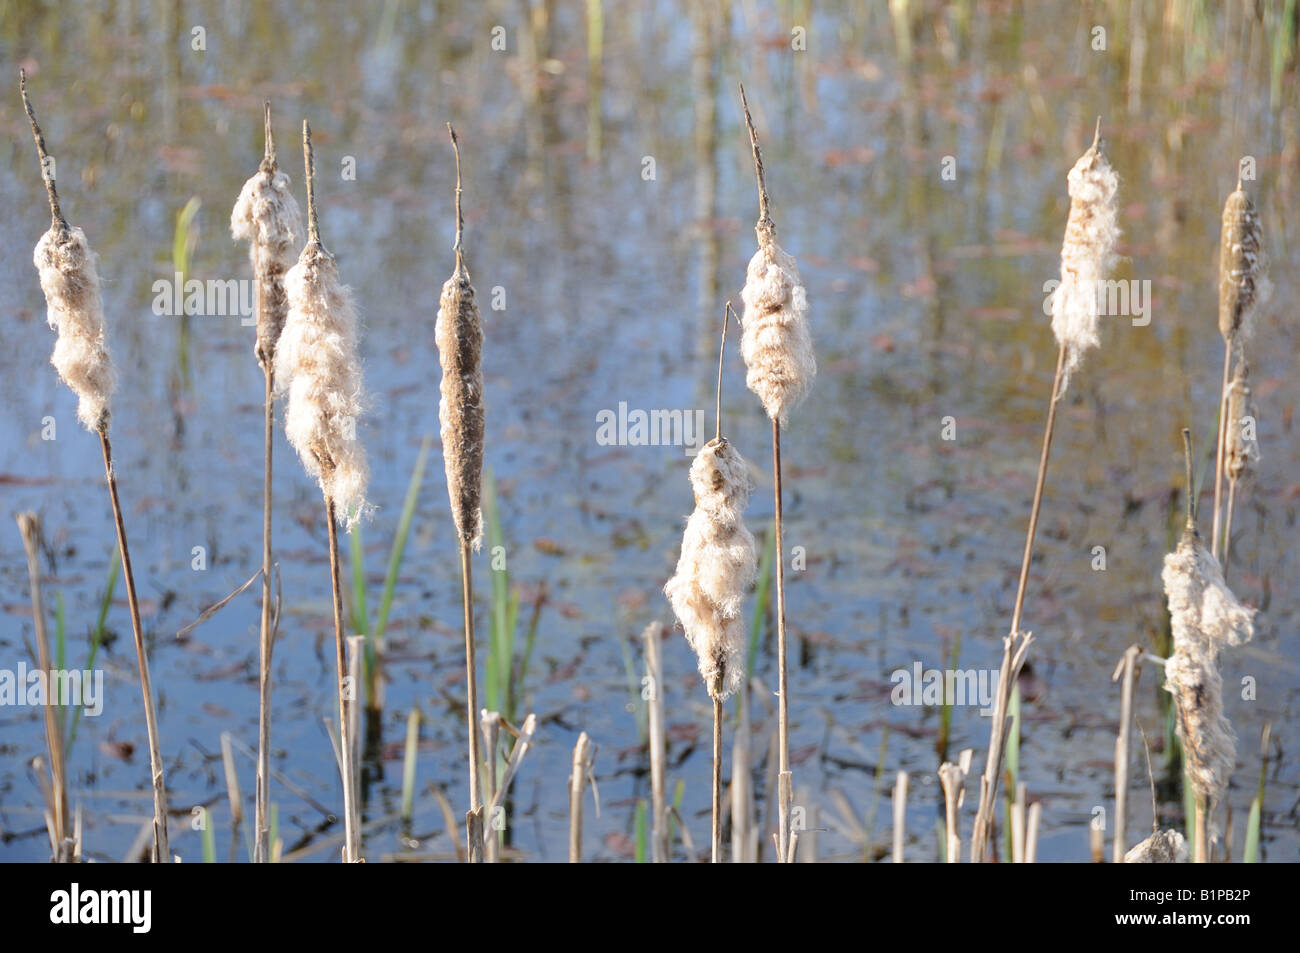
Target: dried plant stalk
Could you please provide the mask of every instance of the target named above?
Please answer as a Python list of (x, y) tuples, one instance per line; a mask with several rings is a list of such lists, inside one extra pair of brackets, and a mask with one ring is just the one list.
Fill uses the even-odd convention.
[(1134, 645), (1126, 650), (1112, 676), (1113, 682), (1122, 678), (1121, 711), (1120, 726), (1115, 745), (1115, 827), (1112, 856), (1113, 862), (1118, 863), (1122, 861), (1127, 840), (1128, 804), (1128, 773), (1130, 758), (1129, 750), (1134, 716), (1134, 701), (1138, 672), (1138, 663), (1142, 654), (1140, 646)]
[(303, 122), (304, 163), (308, 194), (308, 243), (285, 278), (289, 309), (275, 356), (276, 387), (288, 395), (285, 432), (309, 475), (318, 478), (326, 508), (334, 617), (338, 704), (340, 724), (339, 757), (344, 798), (345, 862), (360, 861), (360, 831), (353, 828), (358, 813), (353, 807), (353, 749), (346, 682), (348, 667), (336, 524), (354, 525), (368, 507), (364, 500), (368, 473), (364, 450), (355, 432), (362, 405), (362, 380), (357, 348), (357, 317), (351, 291), (340, 283), (335, 258), (321, 242), (315, 199), (314, 157), (309, 123)]
[(1217, 560), (1204, 546), (1196, 530), (1192, 495), (1190, 433), (1185, 429), (1188, 505), (1186, 526), (1175, 552), (1166, 556), (1162, 576), (1171, 619), (1174, 650), (1165, 664), (1165, 689), (1174, 696), (1178, 734), (1184, 749), (1187, 775), (1197, 801), (1197, 838), (1194, 844), (1198, 862), (1208, 857), (1209, 819), (1226, 789), (1235, 761), (1235, 735), (1223, 712), (1219, 654), (1224, 647), (1242, 644), (1252, 639), (1254, 610), (1242, 605), (1227, 586)]
[(791, 855), (790, 820), (793, 797), (793, 780), (789, 762), (789, 714), (787, 648), (785, 613), (781, 444), (781, 429), (788, 421), (789, 412), (807, 395), (817, 369), (808, 326), (806, 293), (793, 258), (776, 244), (776, 226), (770, 215), (770, 204), (760, 146), (742, 84), (740, 95), (754, 162), (759, 201), (759, 214), (755, 229), (759, 248), (748, 265), (746, 283), (742, 292), (744, 303), (742, 354), (747, 366), (747, 386), (757, 394), (771, 420), (773, 453), (778, 647), (778, 858), (782, 863)]
[(99, 436), (127, 594), (144, 707), (149, 748), (154, 812), (154, 862), (168, 862), (171, 857), (168, 838), (166, 791), (156, 711), (132, 566), (119, 497), (109, 434), (110, 398), (116, 381), (106, 346), (102, 292), (93, 254), (82, 230), (69, 225), (60, 209), (53, 169), (44, 138), (27, 95), (24, 71), (20, 69), (20, 92), (36, 144), (53, 223), (35, 248), (34, 260), (47, 301), (50, 324), (59, 332), (51, 362), (79, 399), (78, 414), (81, 424)]
[(1219, 274), (1218, 317), (1219, 330), (1224, 340), (1224, 353), (1216, 460), (1214, 506), (1210, 550), (1213, 555), (1226, 554), (1226, 545), (1221, 549), (1221, 504), (1225, 463), (1225, 441), (1228, 431), (1229, 380), (1234, 351), (1240, 354), (1244, 341), (1251, 336), (1263, 282), (1262, 228), (1253, 202), (1243, 188), (1239, 174), (1236, 188), (1226, 200), (1222, 216)]
[(573, 754), (569, 788), (570, 823), (569, 858), (570, 863), (580, 863), (582, 858), (582, 799), (586, 780), (590, 777), (596, 749), (585, 732), (581, 732), (576, 743)]
[(470, 548), (477, 550), (482, 536), (481, 479), (485, 425), (481, 363), (482, 328), (463, 252), (463, 230), (461, 169), (458, 139), (451, 123), (446, 124), (457, 161), (456, 207), (455, 270), (443, 287), (434, 333), (442, 371), (439, 415), (443, 452), (451, 509), (460, 544), (466, 663), (469, 781), (470, 808), (467, 814), (468, 862), (481, 861), (482, 798), (479, 779), (480, 751), (476, 726), (477, 694)]
[(1067, 176), (1071, 205), (1061, 252), (1060, 282), (1052, 297), (1052, 328), (1058, 342), (1058, 352), (1009, 634), (1004, 640), (1003, 664), (1000, 671), (985, 769), (980, 781), (980, 798), (971, 840), (971, 861), (984, 861), (991, 828), (1007, 729), (1005, 719), (1013, 684), (1017, 678), (1032, 634), (1020, 630), (1020, 626), (1055, 425), (1057, 406), (1073, 372), (1079, 368), (1087, 351), (1098, 346), (1100, 310), (1097, 297), (1098, 284), (1113, 267), (1118, 234), (1116, 193), (1119, 181), (1100, 148), (1100, 121), (1098, 117), (1093, 143), (1076, 162)]
[(269, 103), (264, 103), (264, 154), (257, 173), (245, 183), (231, 214), (232, 239), (247, 241), (257, 290), (255, 354), (264, 374), (263, 452), (264, 474), (263, 497), (263, 539), (259, 644), (259, 724), (255, 813), (254, 862), (269, 862), (269, 773), (271, 681), (273, 638), (271, 611), (272, 537), (272, 500), (275, 351), (288, 314), (288, 297), (283, 278), (295, 259), (295, 250), (304, 237), (301, 213), (289, 187), (289, 176), (278, 169), (271, 126)]
[(1222, 565), (1225, 579), (1228, 571), (1231, 548), (1232, 526), (1238, 485), (1252, 474), (1259, 457), (1258, 443), (1255, 425), (1256, 413), (1249, 384), (1249, 364), (1243, 355), (1238, 361), (1233, 380), (1228, 389), (1226, 423), (1223, 446), (1224, 467), (1228, 480), (1228, 490), (1222, 542)]

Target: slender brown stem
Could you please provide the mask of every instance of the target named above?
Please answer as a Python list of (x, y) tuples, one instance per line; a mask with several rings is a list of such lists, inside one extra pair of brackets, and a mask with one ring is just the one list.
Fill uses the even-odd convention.
[(271, 120), (271, 110), (269, 101), (264, 101), (264, 161), (268, 166), (267, 171), (275, 171), (276, 165), (276, 157)]
[(463, 234), (462, 193), (461, 162), (457, 135), (451, 123), (447, 122), (447, 126), (455, 155), (457, 175), (455, 197), (456, 219), (456, 234), (453, 249), (456, 255), (456, 271), (459, 276), (464, 270), (462, 242)]
[(47, 675), (47, 690), (44, 708), (44, 719), (53, 795), (51, 810), (53, 829), (51, 833), (56, 858), (61, 854), (69, 820), (63, 738), (63, 727), (58, 708), (69, 700), (54, 698), (54, 669), (50, 658), (44, 606), (40, 581), (39, 542), (39, 520), (35, 513), (19, 513), (16, 519), (23, 542), (28, 569), (36, 644), (39, 666)]
[(1197, 796), (1195, 803), (1195, 831), (1194, 854), (1193, 863), (1209, 863), (1209, 808), (1204, 797)]
[(255, 815), (255, 862), (264, 863), (269, 861), (269, 774), (272, 637), (271, 607), (273, 428), (274, 424), (273, 373), (272, 366), (268, 363), (263, 365), (265, 384), (264, 409), (264, 461), (262, 595), (259, 641), (259, 723)]
[[(481, 832), (476, 837), (475, 828), (482, 830), (482, 802), (479, 777), (481, 760), (477, 719), (478, 704), (472, 594), (472, 566), (470, 556), (471, 539), (461, 536), (460, 545), (466, 662), (467, 707), (470, 811), (468, 815), (467, 844), (467, 856), (470, 863), (482, 862), (483, 846)], [(477, 824), (473, 818), (477, 814)]]
[(722, 382), (728, 319), (733, 307), (729, 300), (724, 307), (724, 318), (721, 336), (716, 393), (716, 420), (715, 439), (721, 439)]
[(170, 862), (170, 853), (167, 825), (167, 805), (163, 764), (158, 731), (157, 716), (133, 573), (118, 493), (112, 458), (111, 442), (108, 436), (108, 422), (106, 414), (98, 430), (119, 547), (138, 664), (150, 755), (154, 809), (154, 863)]
[(52, 225), (67, 229), (68, 224), (61, 211), (53, 172), (44, 137), (27, 94), (25, 70), (20, 67), (20, 92), (35, 141), (42, 169), (42, 177), (46, 190), (52, 216)]
[(1228, 483), (1228, 490), (1226, 504), (1226, 510), (1222, 548), (1222, 569), (1226, 580), (1228, 572), (1230, 554), (1233, 517), (1235, 506), (1235, 497), (1238, 480), (1230, 477)]
[(356, 691), (356, 686), (348, 687), (348, 664), (346, 648), (346, 634), (343, 607), (335, 503), (327, 494), (325, 498), (328, 526), (328, 534), (336, 650), (337, 687), (340, 725), (339, 744), (340, 764), (344, 801), (345, 842), (343, 856), (344, 863), (359, 861), (359, 832), (354, 830), (351, 732), (349, 722), (349, 695)]
[(1230, 335), (1225, 341), (1224, 357), (1219, 407), (1218, 434), (1216, 453), (1214, 504), (1210, 553), (1218, 558), (1220, 554), (1221, 498), (1225, 462), (1224, 447), (1227, 422), (1229, 377), (1231, 362), (1232, 339)]
[(776, 587), (778, 638), (778, 745), (779, 753), (778, 796), (778, 857), (784, 863), (789, 851), (790, 819), (793, 796), (792, 774), (789, 763), (789, 732), (787, 642), (785, 613), (783, 527), (782, 480), (780, 424), (774, 417), (772, 424), (775, 520)]
[(1058, 403), (1060, 398), (1060, 386), (1066, 354), (1065, 346), (1061, 346), (1058, 351), (1058, 358), (1046, 422), (1029, 522), (1014, 606), (1011, 628), (1013, 634), (1018, 632), (1021, 618), (1037, 525), (1045, 483)]
[(1120, 726), (1115, 745), (1115, 811), (1112, 859), (1114, 863), (1121, 863), (1128, 846), (1127, 839), (1130, 748), (1132, 728), (1134, 721), (1134, 703), (1138, 673), (1138, 662), (1142, 654), (1141, 647), (1134, 645), (1126, 650), (1112, 676), (1112, 682), (1122, 676), (1122, 686)]
[(721, 863), (721, 806), (722, 720), (723, 720), (721, 695), (713, 694), (713, 759), (712, 782), (712, 846), (711, 855), (712, 863)]
[(744, 90), (743, 84), (739, 84), (745, 121), (752, 148), (759, 198), (759, 216), (756, 228), (759, 232), (760, 242), (765, 234), (774, 235), (775, 225), (769, 214), (769, 197), (765, 180), (765, 174), (757, 135), (750, 112)]
[(308, 196), (308, 243), (320, 244), (317, 210), (315, 195), (315, 177), (314, 154), (309, 123), (304, 119), (303, 127), (305, 176)]
[(1046, 421), (1028, 527), (1009, 634), (1004, 642), (1003, 662), (1000, 671), (989, 747), (980, 787), (980, 798), (971, 840), (971, 860), (978, 862), (983, 860), (991, 828), (1004, 751), (1005, 717), (1013, 683), (1019, 672), (1028, 646), (1029, 635), (1019, 632), (1037, 525), (1043, 496), (1067, 350), (1063, 345), (1059, 348)]

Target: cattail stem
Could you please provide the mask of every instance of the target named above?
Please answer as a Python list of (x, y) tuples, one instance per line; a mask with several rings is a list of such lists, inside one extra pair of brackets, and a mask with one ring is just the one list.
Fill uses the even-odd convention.
[(789, 853), (790, 821), (793, 796), (792, 774), (789, 762), (789, 725), (788, 692), (787, 640), (785, 613), (782, 484), (780, 422), (773, 417), (772, 424), (774, 488), (777, 619), (778, 631), (778, 745), (779, 749), (778, 782), (778, 856), (783, 862)]
[(1020, 634), (1020, 626), (1038, 519), (1040, 512), (1067, 352), (1063, 342), (1058, 349), (1058, 355), (1045, 425), (1040, 457), (1009, 635), (1004, 646), (1003, 664), (1000, 672), (989, 749), (980, 786), (980, 798), (971, 840), (971, 859), (976, 862), (983, 861), (992, 825), (998, 784), (1001, 773), (1006, 728), (1005, 715), (1014, 681), (1020, 670), (1028, 645), (1029, 636)]
[(722, 720), (722, 702), (720, 690), (713, 694), (713, 754), (712, 777), (712, 839), (711, 859), (714, 864), (722, 862), (721, 849), (721, 806)]
[(904, 848), (906, 832), (906, 806), (909, 776), (907, 771), (898, 771), (896, 778), (896, 783), (893, 793), (892, 805), (893, 811), (893, 836), (892, 863), (904, 863)]
[(745, 121), (750, 139), (753, 154), (759, 199), (759, 216), (756, 228), (761, 232), (774, 230), (774, 224), (769, 215), (769, 198), (765, 180), (765, 174), (757, 135), (746, 99), (743, 84), (739, 84)]
[(471, 539), (460, 537), (460, 546), (466, 663), (468, 745), (470, 810), (467, 814), (467, 858), (470, 863), (483, 862), (482, 801), (479, 776), (481, 757), (476, 713), (478, 709), (472, 593)]
[(349, 720), (349, 691), (347, 686), (348, 668), (335, 504), (331, 497), (325, 496), (328, 527), (328, 537), (336, 646), (337, 688), (340, 725), (339, 750), (344, 802), (345, 838), (343, 856), (344, 862), (355, 862), (359, 860), (360, 833), (353, 828), (354, 819), (352, 773), (353, 750)]
[(1229, 477), (1223, 538), (1221, 564), (1223, 573), (1226, 581), (1229, 565), (1233, 517), (1235, 506), (1235, 498), (1238, 482), (1237, 478)]
[(582, 856), (582, 803), (586, 778), (590, 772), (594, 751), (588, 735), (583, 731), (577, 740), (573, 753), (569, 792), (570, 820), (569, 863), (580, 863)]
[(1229, 383), (1233, 340), (1231, 335), (1225, 339), (1222, 384), (1220, 395), (1215, 474), (1214, 505), (1210, 553), (1216, 557), (1220, 556), (1221, 500), (1225, 466), (1224, 444), (1227, 425)]
[(269, 861), (269, 772), (272, 634), (271, 611), (272, 526), (272, 484), (274, 409), (273, 394), (274, 386), (272, 365), (268, 362), (263, 365), (265, 384), (264, 411), (264, 462), (262, 596), (259, 642), (259, 723), (255, 810), (255, 832), (254, 863), (264, 863)]
[(62, 852), (69, 821), (63, 728), (59, 702), (54, 696), (54, 673), (49, 651), (45, 612), (40, 579), (39, 546), (39, 522), (35, 513), (21, 513), (16, 517), (25, 552), (29, 578), (38, 664), (47, 675), (49, 689), (46, 694), (44, 709), (44, 719), (51, 778), (52, 794), (50, 806), (53, 823), (50, 832), (57, 860)]
[(1122, 686), (1120, 728), (1115, 745), (1115, 830), (1113, 836), (1112, 862), (1121, 863), (1128, 848), (1127, 837), (1130, 742), (1134, 717), (1134, 702), (1138, 672), (1137, 666), (1142, 654), (1141, 647), (1134, 645), (1126, 650), (1112, 676), (1112, 682), (1122, 676)]
[(1198, 795), (1195, 802), (1194, 863), (1203, 864), (1209, 862), (1209, 811), (1205, 798)]
[(99, 434), (121, 560), (123, 578), (127, 593), (145, 712), (151, 771), (154, 809), (154, 863), (171, 862), (167, 825), (167, 805), (163, 764), (158, 731), (157, 716), (132, 567), (112, 459), (111, 441), (108, 435), (108, 422), (106, 417), (100, 423)]
[(647, 701), (647, 720), (650, 769), (651, 801), (651, 862), (664, 863), (669, 861), (670, 847), (668, 828), (668, 805), (666, 791), (666, 745), (662, 667), (660, 650), (662, 626), (656, 621), (650, 623), (643, 632), (650, 697)]
[(50, 170), (50, 161), (45, 140), (27, 94), (25, 70), (20, 67), (20, 91), (24, 106), (33, 134), (42, 168), (42, 177), (46, 190), (52, 217), (52, 225), (66, 230), (69, 226), (60, 208), (55, 180)]

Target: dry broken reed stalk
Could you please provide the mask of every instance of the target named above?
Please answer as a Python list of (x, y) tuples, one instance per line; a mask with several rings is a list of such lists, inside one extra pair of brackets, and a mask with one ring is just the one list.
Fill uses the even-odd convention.
[(1121, 709), (1120, 726), (1115, 745), (1114, 767), (1115, 779), (1115, 830), (1113, 836), (1112, 862), (1118, 863), (1122, 861), (1127, 844), (1129, 747), (1134, 719), (1134, 702), (1138, 672), (1138, 663), (1142, 654), (1140, 646), (1134, 645), (1126, 650), (1113, 673), (1112, 682), (1122, 679)]
[(585, 785), (591, 775), (596, 749), (586, 732), (581, 732), (574, 748), (569, 786), (570, 827), (569, 850), (569, 861), (576, 864), (582, 861), (582, 804)]
[(1249, 380), (1249, 365), (1244, 355), (1239, 357), (1226, 402), (1226, 429), (1223, 448), (1225, 473), (1228, 480), (1228, 491), (1225, 506), (1224, 527), (1221, 546), (1223, 571), (1226, 579), (1230, 560), (1232, 529), (1237, 490), (1240, 482), (1252, 473), (1259, 456), (1255, 424), (1256, 416)]
[(48, 806), (49, 831), (55, 862), (65, 854), (64, 842), (67, 838), (69, 822), (66, 769), (62, 719), (59, 710), (61, 703), (54, 698), (57, 683), (48, 644), (45, 611), (40, 580), (39, 548), (40, 526), (36, 513), (24, 512), (17, 515), (16, 520), (22, 539), (27, 562), (38, 663), (46, 678), (43, 712), (50, 771), (50, 794)]
[(666, 764), (666, 741), (662, 671), (660, 645), (664, 626), (656, 619), (648, 624), (643, 632), (646, 666), (650, 696), (647, 700), (647, 720), (651, 786), (651, 859), (653, 863), (666, 863), (669, 858), (669, 835), (667, 819)]
[(758, 396), (771, 421), (772, 433), (775, 518), (776, 589), (778, 640), (778, 817), (777, 848), (779, 862), (789, 861), (792, 852), (790, 822), (793, 794), (793, 781), (789, 761), (789, 723), (787, 645), (785, 610), (781, 446), (781, 428), (788, 423), (789, 413), (806, 397), (817, 371), (809, 330), (807, 296), (794, 259), (776, 243), (776, 225), (770, 216), (770, 202), (758, 138), (742, 85), (740, 95), (754, 163), (759, 197), (759, 214), (755, 228), (759, 248), (749, 262), (742, 298), (744, 302), (742, 352), (747, 368), (746, 385)]
[(969, 771), (973, 754), (973, 749), (966, 749), (961, 754), (957, 763), (946, 762), (940, 766), (938, 773), (944, 796), (945, 806), (946, 857), (947, 863), (958, 863), (961, 857), (960, 810), (964, 801), (965, 788), (964, 783)]
[(264, 431), (263, 542), (261, 578), (262, 592), (259, 639), (259, 723), (255, 817), (254, 862), (263, 863), (269, 861), (269, 766), (271, 671), (273, 642), (271, 581), (272, 565), (272, 497), (275, 351), (288, 314), (288, 300), (283, 276), (294, 262), (296, 250), (304, 237), (300, 210), (291, 192), (289, 176), (278, 169), (268, 102), (264, 104), (264, 154), (256, 174), (246, 181), (231, 214), (232, 239), (247, 241), (257, 290), (255, 354), (264, 374)]
[(1216, 457), (1214, 504), (1210, 553), (1216, 557), (1220, 555), (1221, 500), (1225, 463), (1225, 441), (1229, 395), (1229, 382), (1234, 353), (1242, 360), (1242, 346), (1252, 333), (1261, 280), (1262, 265), (1261, 226), (1254, 204), (1242, 187), (1239, 171), (1236, 189), (1228, 196), (1222, 213), (1218, 300), (1218, 325), (1225, 344), (1219, 408), (1219, 424)]
[(1186, 526), (1175, 551), (1165, 557), (1162, 575), (1171, 620), (1173, 651), (1165, 664), (1165, 689), (1174, 696), (1178, 735), (1184, 748), (1187, 777), (1196, 799), (1196, 833), (1194, 848), (1196, 862), (1207, 862), (1211, 817), (1228, 784), (1235, 762), (1235, 736), (1224, 714), (1219, 659), (1223, 647), (1240, 645), (1252, 639), (1254, 610), (1241, 604), (1225, 583), (1218, 561), (1204, 546), (1197, 532), (1192, 488), (1190, 431), (1184, 428), (1188, 497)]
[[(701, 449), (689, 471), (696, 506), (688, 519), (674, 576), (665, 584), (665, 592), (697, 658), (699, 670), (713, 704), (713, 736), (711, 854), (713, 863), (721, 863), (721, 732), (723, 700), (744, 686), (745, 642), (741, 603), (758, 572), (754, 538), (742, 520), (751, 488), (746, 462), (721, 433), (720, 410), (714, 438)], [(720, 349), (719, 379), (729, 311), (726, 306)]]
[(48, 321), (58, 334), (51, 361), (66, 384), (78, 395), (78, 418), (86, 429), (99, 435), (131, 619), (148, 736), (154, 812), (154, 862), (166, 862), (170, 859), (165, 782), (154, 699), (133, 572), (112, 458), (109, 402), (117, 380), (106, 344), (104, 309), (95, 256), (82, 229), (69, 225), (59, 206), (53, 163), (26, 91), (25, 72), (20, 69), (20, 93), (36, 144), (53, 222), (36, 246), (34, 260), (48, 307)]
[(900, 770), (897, 774), (892, 800), (893, 834), (891, 861), (895, 863), (904, 863), (904, 847), (906, 835), (906, 805), (908, 789), (909, 776), (908, 772)]
[(466, 815), (468, 860), (472, 863), (481, 861), (483, 806), (479, 780), (480, 750), (476, 724), (477, 694), (472, 595), (471, 549), (478, 550), (482, 534), (481, 479), (485, 425), (481, 361), (482, 327), (468, 270), (464, 262), (460, 149), (454, 127), (447, 123), (457, 168), (456, 199), (455, 270), (442, 288), (435, 332), (442, 372), (439, 412), (441, 438), (451, 510), (460, 545), (466, 664), (469, 788), (470, 808)]
[(340, 283), (335, 258), (321, 242), (316, 208), (314, 158), (309, 123), (303, 122), (304, 165), (308, 196), (308, 240), (296, 264), (284, 275), (289, 310), (275, 352), (276, 391), (287, 394), (285, 433), (309, 475), (318, 479), (326, 509), (336, 650), (337, 687), (340, 731), (339, 750), (344, 800), (345, 835), (343, 856), (346, 863), (360, 861), (360, 834), (352, 775), (353, 747), (349, 714), (356, 688), (347, 688), (348, 665), (339, 560), (337, 526), (341, 521), (350, 529), (368, 508), (365, 499), (368, 470), (364, 450), (355, 433), (363, 402), (361, 372), (357, 350), (357, 316), (350, 288)]
[(1071, 202), (1060, 257), (1060, 282), (1052, 297), (1052, 329), (1058, 343), (1058, 353), (1009, 633), (1005, 638), (988, 754), (980, 784), (980, 797), (971, 842), (971, 861), (983, 861), (988, 846), (1004, 750), (1005, 720), (1012, 686), (1018, 674), (1033, 635), (1020, 627), (1038, 519), (1042, 501), (1058, 405), (1072, 375), (1081, 365), (1086, 352), (1099, 346), (1100, 309), (1097, 289), (1114, 265), (1118, 232), (1116, 196), (1119, 180), (1100, 148), (1100, 121), (1098, 117), (1093, 143), (1068, 172), (1067, 181)]

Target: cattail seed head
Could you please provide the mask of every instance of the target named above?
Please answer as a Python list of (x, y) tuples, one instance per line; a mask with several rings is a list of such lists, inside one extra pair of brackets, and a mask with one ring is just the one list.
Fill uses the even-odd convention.
[(1188, 863), (1189, 854), (1184, 837), (1180, 832), (1170, 829), (1156, 832), (1129, 850), (1123, 858), (1123, 863)]
[(34, 250), (34, 262), (47, 303), (49, 324), (58, 334), (51, 361), (62, 379), (78, 397), (78, 419), (92, 433), (107, 427), (110, 399), (116, 385), (116, 375), (106, 344), (103, 302), (95, 255), (81, 229), (58, 221), (43, 235)]
[(747, 504), (751, 486), (745, 461), (726, 439), (716, 438), (702, 448), (689, 470), (696, 506), (687, 522), (676, 572), (664, 589), (698, 659), (699, 669), (711, 697), (725, 699), (744, 682), (745, 643), (741, 614), (741, 603), (757, 572), (754, 538), (743, 523), (743, 510)]
[(1229, 387), (1227, 422), (1224, 436), (1225, 468), (1230, 479), (1237, 481), (1250, 474), (1259, 458), (1258, 442), (1254, 423), (1256, 413), (1251, 388), (1248, 382), (1249, 369), (1244, 359), (1238, 362), (1237, 370)]
[(746, 384), (759, 397), (768, 416), (784, 425), (788, 423), (789, 414), (806, 396), (816, 375), (816, 362), (809, 331), (807, 297), (794, 258), (777, 245), (770, 229), (759, 228), (760, 248), (750, 260), (742, 296), (744, 304), (741, 351), (747, 367)]
[(1116, 204), (1118, 179), (1095, 139), (1093, 145), (1076, 161), (1067, 178), (1071, 204), (1061, 253), (1060, 282), (1052, 297), (1052, 328), (1059, 345), (1066, 349), (1061, 390), (1065, 389), (1071, 374), (1080, 366), (1087, 351), (1099, 345), (1100, 302), (1098, 298), (1099, 284), (1110, 272), (1116, 259), (1115, 247), (1119, 234)]
[(1219, 563), (1203, 545), (1190, 525), (1174, 553), (1167, 554), (1162, 575), (1171, 621), (1174, 649), (1165, 666), (1165, 689), (1174, 695), (1179, 736), (1185, 750), (1187, 772), (1194, 791), (1211, 805), (1222, 796), (1235, 763), (1235, 735), (1223, 712), (1219, 655), (1224, 646), (1241, 644), (1252, 639), (1254, 610), (1241, 604), (1226, 584)]
[(304, 239), (302, 216), (291, 190), (289, 176), (275, 169), (273, 160), (263, 160), (260, 170), (244, 184), (231, 215), (231, 232), (234, 240), (250, 242), (250, 258), (257, 284), (258, 294), (256, 354), (262, 366), (274, 366), (275, 349), (286, 319), (288, 304), (284, 283), (285, 272), (293, 265), (298, 250)]
[(357, 437), (356, 426), (362, 412), (364, 399), (357, 345), (358, 320), (350, 289), (339, 282), (335, 258), (317, 241), (310, 241), (293, 267), (284, 276), (289, 312), (276, 350), (275, 373), (277, 388), (288, 395), (285, 425), (286, 436), (299, 455), (309, 475), (317, 478), (326, 497), (334, 503), (338, 519), (350, 528), (369, 508), (364, 499), (369, 474), (364, 449)]
[(1219, 327), (1225, 341), (1233, 341), (1238, 335), (1249, 338), (1261, 283), (1262, 261), (1261, 239), (1262, 230), (1254, 204), (1239, 182), (1237, 187), (1228, 197), (1222, 214), (1219, 283)]
[(443, 286), (435, 328), (435, 338), (442, 370), (439, 418), (447, 483), (453, 519), (461, 538), (470, 541), (477, 551), (482, 538), (481, 485), (485, 429), (485, 416), (481, 362), (482, 332), (481, 321), (468, 271), (460, 265)]

